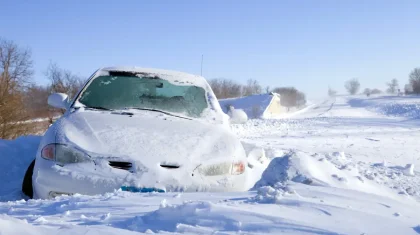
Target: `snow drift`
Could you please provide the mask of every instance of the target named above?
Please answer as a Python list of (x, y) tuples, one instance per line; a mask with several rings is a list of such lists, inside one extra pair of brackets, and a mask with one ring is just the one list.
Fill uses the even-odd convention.
[(420, 119), (420, 96), (379, 96), (378, 97), (366, 98), (349, 98), (348, 103), (353, 107), (363, 107), (369, 110), (388, 116), (409, 118), (412, 119)]
[[(244, 125), (232, 125), (233, 129), (240, 137), (247, 151), (253, 177), (255, 190), (244, 192), (216, 193), (132, 193), (120, 191), (93, 196), (78, 195), (57, 197), (51, 200), (23, 200), (4, 202), (5, 198), (21, 199), (4, 188), (17, 191), (24, 172), (38, 145), (39, 137), (22, 137), (12, 141), (0, 140), (0, 156), (4, 165), (0, 165), (0, 177), (5, 179), (2, 183), (0, 209), (0, 234), (89, 234), (94, 235), (117, 234), (122, 235), (143, 233), (186, 234), (370, 234), (410, 234), (415, 235), (420, 233), (420, 207), (418, 201), (420, 197), (420, 179), (418, 169), (420, 162), (418, 158), (420, 131), (417, 121), (408, 123), (401, 111), (395, 112), (398, 118), (380, 113), (376, 108), (397, 101), (401, 105), (417, 103), (416, 99), (411, 97), (389, 98), (372, 97), (367, 99), (359, 97), (360, 103), (355, 102), (356, 98), (338, 97), (336, 101), (332, 100), (311, 108), (289, 120), (250, 120)], [(253, 150), (256, 146), (262, 147), (266, 151)], [(407, 113), (407, 120), (414, 116)], [(17, 165), (14, 170), (10, 165)]]
[(355, 190), (380, 195), (386, 195), (392, 198), (396, 194), (387, 188), (370, 181), (364, 180), (364, 176), (360, 174), (358, 168), (349, 160), (345, 156), (344, 152), (335, 152), (323, 155), (317, 154), (310, 155), (303, 152), (296, 151), (292, 151), (281, 157), (274, 158), (263, 173), (261, 179), (255, 184), (254, 189), (258, 189), (267, 186), (278, 188), (286, 185), (290, 182), (294, 182), (317, 186), (325, 186)]
[(40, 136), (23, 136), (25, 137), (20, 137), (14, 140), (4, 140), (0, 139), (0, 158), (1, 162), (0, 167), (0, 178), (2, 182), (0, 189), (0, 201), (15, 200), (21, 198), (21, 186), (25, 172), (30, 163), (35, 159), (35, 155), (41, 138)]
[(262, 117), (267, 107), (268, 107), (272, 100), (272, 96), (269, 94), (262, 94), (258, 95), (253, 95), (245, 97), (233, 98), (223, 99), (219, 100), (220, 105), (222, 109), (225, 113), (228, 113), (230, 105), (231, 106), (232, 106), (236, 109), (241, 109), (245, 111), (249, 118), (258, 118)]

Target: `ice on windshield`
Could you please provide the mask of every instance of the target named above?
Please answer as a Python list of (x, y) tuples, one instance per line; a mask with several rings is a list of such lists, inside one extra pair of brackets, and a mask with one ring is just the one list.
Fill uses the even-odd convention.
[(127, 108), (154, 109), (175, 113), (179, 113), (191, 117), (200, 117), (208, 105), (206, 98), (206, 91), (201, 87), (190, 85), (176, 85), (171, 83), (166, 80), (155, 77), (121, 76), (99, 76), (92, 81), (81, 95), (79, 102), (89, 107), (100, 107), (108, 109), (123, 109)]

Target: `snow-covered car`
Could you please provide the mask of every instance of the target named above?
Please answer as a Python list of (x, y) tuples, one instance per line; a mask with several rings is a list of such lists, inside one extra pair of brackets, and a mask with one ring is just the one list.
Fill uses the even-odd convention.
[(119, 189), (136, 192), (199, 191), (237, 191), (245, 189), (247, 174), (247, 162), (245, 150), (238, 139), (229, 129), (228, 118), (223, 112), (211, 88), (203, 77), (172, 71), (126, 67), (103, 68), (95, 72), (75, 97), (71, 101), (66, 94), (54, 93), (47, 99), (50, 106), (67, 110), (63, 116), (48, 129), (42, 139), (34, 161), (28, 169), (22, 187), (23, 192), (30, 197), (39, 198), (50, 198), (59, 195), (77, 193), (91, 195), (104, 193)]

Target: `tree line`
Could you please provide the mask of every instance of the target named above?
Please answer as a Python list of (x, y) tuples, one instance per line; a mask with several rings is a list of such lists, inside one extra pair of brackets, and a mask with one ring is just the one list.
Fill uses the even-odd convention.
[[(403, 94), (408, 95), (413, 94), (420, 95), (420, 66), (412, 70), (409, 74), (408, 83), (404, 85), (404, 90), (402, 91), (399, 86), (398, 80), (394, 78), (390, 82), (386, 83), (387, 88), (385, 93), (392, 94)], [(360, 90), (361, 86), (360, 82), (357, 78), (353, 78), (347, 81), (346, 81), (344, 86), (349, 95), (353, 95), (358, 94)], [(372, 94), (380, 94), (384, 92), (382, 90), (376, 89), (365, 88), (362, 93), (368, 96)], [(338, 92), (330, 88), (329, 87), (328, 92), (328, 96), (335, 96)]]
[(248, 79), (246, 83), (242, 84), (233, 80), (222, 78), (218, 78), (216, 79), (210, 79), (209, 83), (213, 91), (218, 99), (235, 98), (239, 97), (243, 97), (252, 95), (256, 95), (273, 92), (277, 93), (281, 95), (280, 101), (282, 105), (289, 108), (292, 107), (301, 107), (306, 104), (306, 97), (304, 93), (300, 91), (293, 87), (277, 87), (272, 89), (268, 87), (263, 88), (256, 79)]
[(47, 85), (41, 86), (35, 84), (32, 77), (34, 73), (32, 55), (30, 49), (20, 47), (12, 41), (0, 38), (0, 138), (5, 139), (14, 138), (18, 136), (33, 132), (34, 125), (24, 125), (31, 119), (40, 117), (53, 119), (51, 118), (60, 114), (61, 110), (51, 109), (47, 104), (48, 95), (55, 92), (61, 92), (69, 94), (71, 98), (83, 84), (83, 79), (69, 71), (61, 68), (56, 63), (51, 63), (45, 71), (45, 76), (49, 82)]

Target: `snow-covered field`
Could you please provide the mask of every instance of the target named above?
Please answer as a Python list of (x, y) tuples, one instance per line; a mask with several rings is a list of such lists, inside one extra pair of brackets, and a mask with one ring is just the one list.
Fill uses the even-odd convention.
[(118, 191), (104, 195), (92, 196), (75, 195), (58, 197), (52, 200), (23, 200), (19, 192), (22, 177), (33, 156), (40, 138), (35, 136), (19, 138), (13, 141), (0, 140), (0, 180), (0, 234), (134, 234), (138, 233), (229, 234), (420, 234), (420, 174), (417, 170), (420, 165), (420, 97), (405, 97), (381, 96), (368, 98), (361, 97), (338, 97), (314, 104), (286, 119), (270, 120), (251, 119), (245, 124), (238, 124), (231, 126), (247, 147), (256, 145), (265, 149), (270, 162), (258, 165), (258, 159), (249, 159), (254, 165), (249, 182), (252, 189), (246, 192), (226, 193), (165, 193), (135, 194)]

